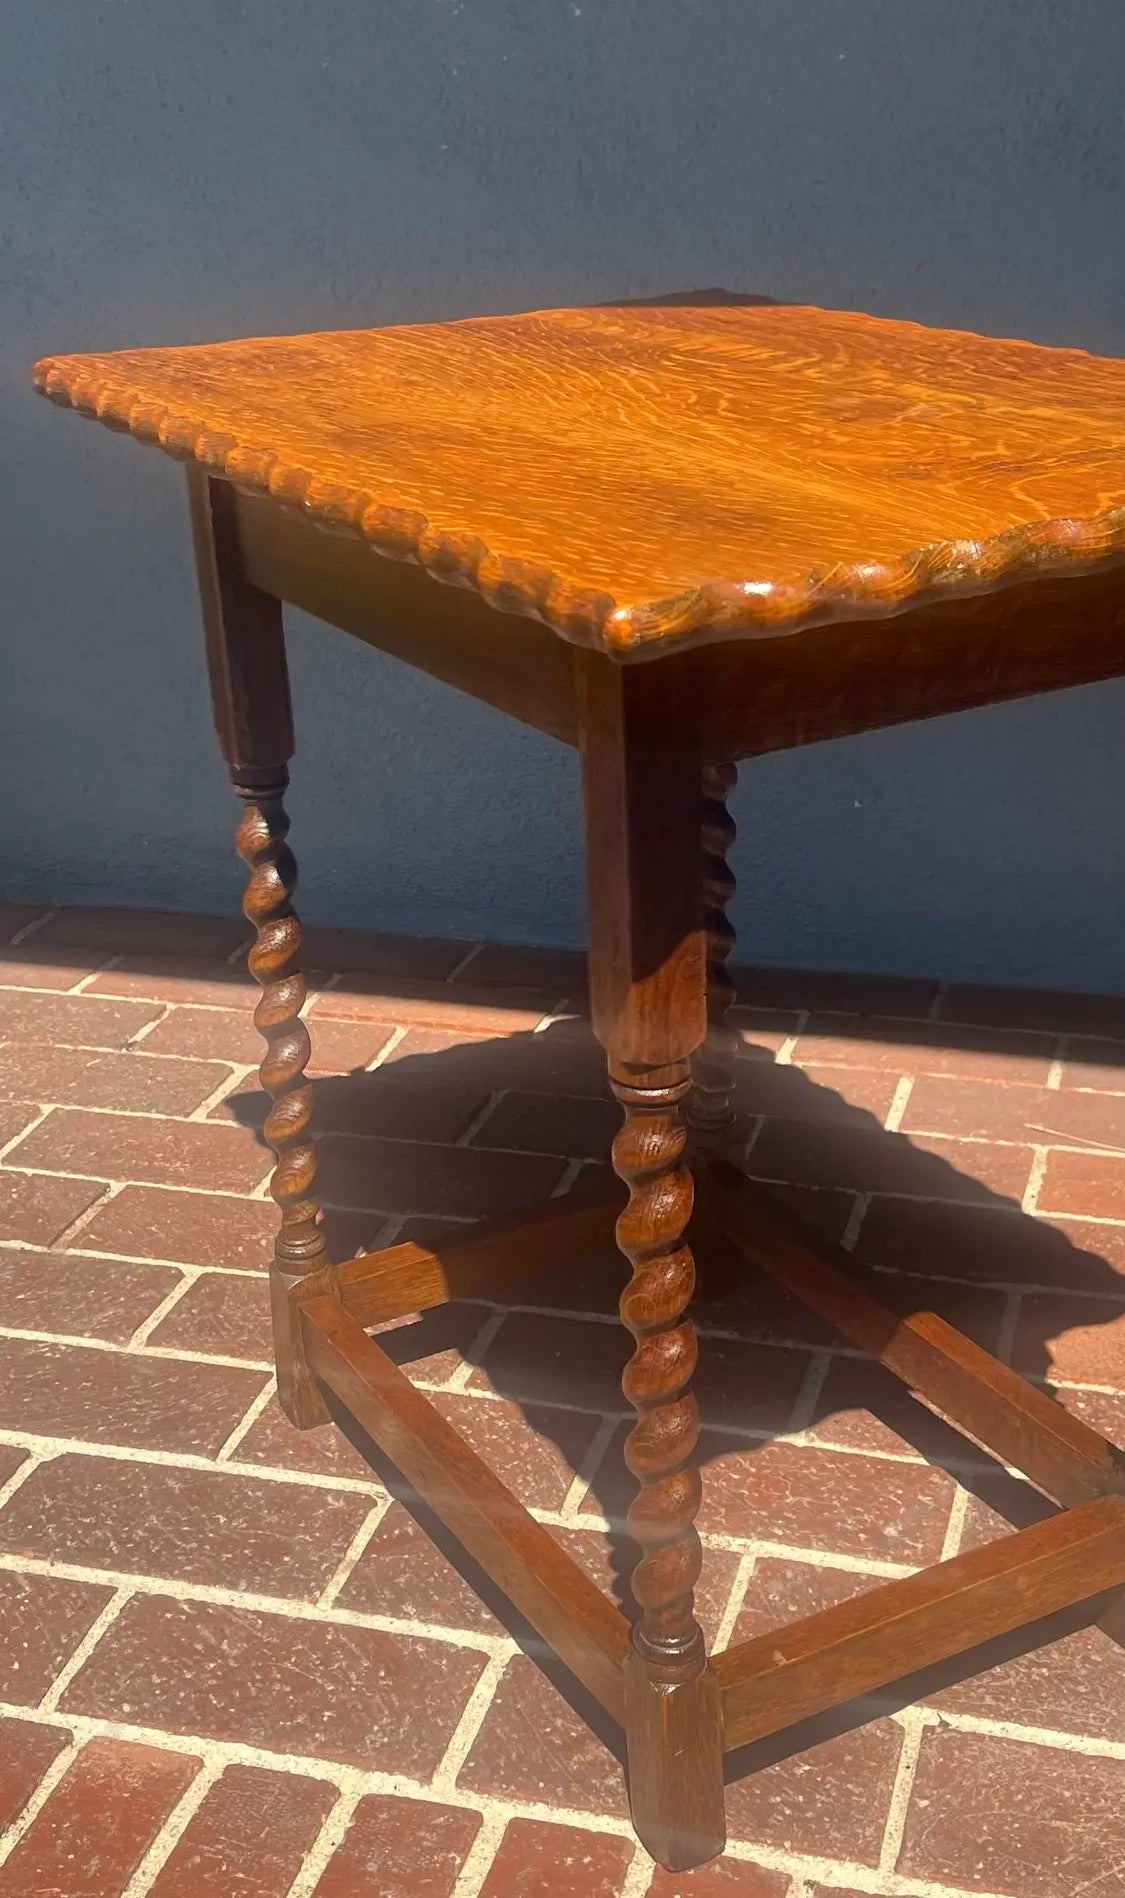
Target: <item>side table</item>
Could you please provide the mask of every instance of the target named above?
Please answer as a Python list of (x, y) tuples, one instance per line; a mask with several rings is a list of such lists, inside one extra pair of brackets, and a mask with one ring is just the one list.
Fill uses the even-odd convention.
[[(1125, 1478), (1105, 1440), (932, 1313), (891, 1316), (855, 1281), (854, 1268), (732, 1165), (733, 1106), (727, 799), (740, 758), (1125, 673), (1125, 362), (806, 307), (636, 307), (565, 310), (448, 324), (46, 359), (34, 374), (45, 395), (186, 460), (216, 725), (243, 813), (238, 831), (254, 945), (279, 1230), (271, 1287), (280, 1401), (302, 1429), (345, 1413), (362, 1427), (626, 1734), (633, 1823), (654, 1858), (680, 1871), (724, 1847), (723, 1754), (1066, 1606), (1105, 1597), (1103, 1626), (1120, 1637), (1125, 1560)], [(624, 1117), (611, 1157), (628, 1191), (582, 1193), (433, 1253), (412, 1244), (331, 1263), (316, 1200), (301, 948), (284, 800), (293, 745), (281, 605), (289, 601), (579, 749), (584, 783), (592, 1019)], [(700, 1559), (691, 1239), (767, 1271), (1063, 1508), (1047, 1521), (709, 1657), (692, 1606)], [(628, 1524), (638, 1549), (633, 1626), (370, 1338), (366, 1328), (570, 1256), (613, 1232), (632, 1271), (619, 1308), (636, 1345), (623, 1384), (637, 1417), (624, 1454), (638, 1485)]]

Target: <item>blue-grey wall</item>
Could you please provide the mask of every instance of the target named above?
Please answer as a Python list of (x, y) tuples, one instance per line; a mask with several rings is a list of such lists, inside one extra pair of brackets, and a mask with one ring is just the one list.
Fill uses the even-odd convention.
[[(233, 806), (210, 739), (179, 471), (158, 455), (55, 411), (27, 393), (27, 366), (40, 353), (197, 341), (248, 333), (390, 323), (720, 285), (1125, 354), (1123, 211), (1125, 12), (1118, 0), (120, 0), (9, 0), (0, 14), (0, 327), (3, 351), (0, 570), (10, 613), (4, 647), (0, 885), (26, 898), (223, 910), (235, 904), (241, 881), (227, 849)], [(1116, 988), (1125, 986), (1125, 684), (1113, 684), (770, 759), (747, 770), (739, 798), (742, 944), (770, 961)], [(323, 920), (545, 941), (580, 941), (583, 923), (574, 759), (560, 748), (322, 627), (296, 618), (291, 643), (301, 749), (292, 803), (306, 914)]]

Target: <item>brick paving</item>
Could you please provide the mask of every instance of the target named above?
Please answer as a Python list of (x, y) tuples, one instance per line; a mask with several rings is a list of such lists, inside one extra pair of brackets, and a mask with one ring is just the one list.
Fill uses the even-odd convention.
[[(591, 1731), (489, 1588), (481, 1599), (407, 1508), (336, 1432), (293, 1433), (272, 1398), (265, 1276), (274, 1221), (237, 920), (0, 907), (0, 1898), (926, 1898), (1125, 1898), (1125, 1652), (1072, 1614), (1057, 1648), (995, 1643), (970, 1677), (953, 1664), (880, 1699), (749, 1749), (729, 1793), (730, 1846), (722, 1861), (685, 1877), (657, 1871), (631, 1838), (613, 1732)], [(856, 976), (738, 971), (747, 1165), (853, 1250), (892, 1305), (940, 1312), (1125, 1444), (1125, 1002)], [(583, 1016), (582, 959), (562, 952), (310, 930), (314, 1085), (330, 1239), (337, 1254), (440, 1233), (569, 1186), (603, 1155), (615, 1119)], [(717, 1284), (700, 1308), (706, 1563), (699, 1610), (712, 1641), (739, 1640), (1036, 1519), (1049, 1508), (767, 1283)], [(526, 1279), (508, 1305), (469, 1301), (384, 1330), (384, 1344), (604, 1588), (624, 1588), (620, 1266), (608, 1255)]]

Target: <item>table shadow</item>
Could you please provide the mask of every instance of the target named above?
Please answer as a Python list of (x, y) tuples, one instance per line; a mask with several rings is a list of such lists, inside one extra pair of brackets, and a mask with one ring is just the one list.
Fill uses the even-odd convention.
[[(861, 1228), (854, 1277), (904, 1314), (935, 1309), (994, 1351), (1003, 1342), (1005, 1293), (987, 1310), (997, 1286), (1083, 1292), (1090, 1324), (1112, 1323), (1120, 1310), (1122, 1279), (1101, 1256), (905, 1134), (887, 1132), (876, 1115), (852, 1104), (829, 1083), (775, 1059), (750, 1033), (738, 1076), (738, 1105), (748, 1128), (763, 1113), (771, 1130), (767, 1176), (838, 1240), (842, 1223), (841, 1189), (816, 1175), (818, 1141), (830, 1158), (833, 1141), (859, 1138), (866, 1170), (855, 1185), (922, 1209), (925, 1251), (868, 1257)], [(588, 1180), (619, 1119), (602, 1079), (600, 1053), (581, 1023), (569, 1019), (538, 1032), (472, 1040), (311, 1082), (330, 1250), (336, 1259), (353, 1250), (360, 1206), (339, 1200), (339, 1179), (355, 1177), (356, 1140), (372, 1140), (383, 1179), (393, 1179), (395, 1155), (429, 1156), (438, 1200), (451, 1146), (409, 1138), (409, 1130), (439, 1098), (463, 1104), (468, 1151), (521, 1154), (535, 1164), (550, 1154), (578, 1180)], [(446, 1306), (379, 1332), (380, 1344), (405, 1368), (455, 1343), (479, 1382), (516, 1406), (543, 1437), (576, 1408), (627, 1410), (615, 1385), (632, 1345), (613, 1317), (628, 1267), (611, 1251), (480, 1293), (480, 1317), (503, 1313), (499, 1331), (464, 1345), (464, 1304)], [(709, 1468), (737, 1441), (752, 1485), (754, 1457), (786, 1431), (794, 1406), (782, 1396), (774, 1418), (760, 1411), (750, 1429), (735, 1426), (756, 1352), (805, 1357), (821, 1349), (817, 1330), (791, 1332), (770, 1281), (712, 1260), (709, 1282), (692, 1307), (700, 1337), (704, 1525)], [(846, 1395), (835, 1397), (832, 1374), (815, 1394), (806, 1382), (803, 1427), (822, 1434), (836, 1422), (846, 1429), (859, 1404), (935, 1469), (945, 1469), (987, 1509), (1017, 1528), (1056, 1513), (1055, 1505), (1005, 1471), (885, 1373), (848, 1352), (828, 1363), (857, 1367)], [(737, 1777), (1091, 1624), (1105, 1604), (1100, 1601), (1057, 1615), (729, 1756), (728, 1777)], [(611, 1749), (620, 1754), (620, 1734), (349, 1418), (339, 1425), (451, 1561)], [(589, 1503), (609, 1524), (610, 1589), (627, 1615), (633, 1612), (628, 1580), (635, 1552), (622, 1523), (632, 1485), (620, 1457), (624, 1418), (590, 1479)], [(1050, 1389), (1052, 1320), (1046, 1301), (1024, 1305), (1015, 1354), (1016, 1369)], [(391, 1216), (393, 1234), (439, 1249), (467, 1229), (464, 1219), (414, 1216), (408, 1204), (386, 1205), (383, 1194), (366, 1247)], [(525, 1129), (490, 1145), (480, 1106), (515, 1094), (526, 1113)], [(574, 1351), (576, 1323), (585, 1323), (602, 1384), (586, 1391)], [(266, 1097), (248, 1090), (229, 1102), (236, 1119), (261, 1133)], [(896, 1021), (896, 1039), (933, 1042), (932, 1028)], [(973, 1246), (956, 1241), (956, 1221), (972, 1211)], [(953, 1257), (939, 1255), (942, 1221), (949, 1221)], [(503, 1350), (504, 1330), (517, 1322), (518, 1349)], [(973, 1047), (986, 1046), (990, 1031), (973, 1029)], [(856, 1039), (876, 1028), (855, 1018)], [(975, 1299), (982, 1309), (965, 1320), (963, 1306)], [(753, 1175), (761, 1136), (746, 1165)]]

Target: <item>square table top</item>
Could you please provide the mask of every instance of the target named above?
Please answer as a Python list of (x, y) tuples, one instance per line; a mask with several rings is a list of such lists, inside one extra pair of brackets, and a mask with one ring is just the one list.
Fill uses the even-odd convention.
[(475, 589), (500, 609), (540, 619), (563, 636), (627, 659), (727, 637), (775, 636), (839, 618), (875, 618), (922, 602), (1125, 558), (1125, 361), (845, 312), (793, 306), (667, 306), (587, 307), (426, 325), (49, 358), (36, 365), (35, 383), (46, 395), (367, 541), (379, 553), (420, 563), (439, 579)]

